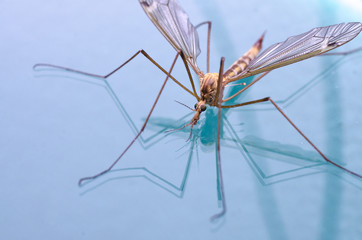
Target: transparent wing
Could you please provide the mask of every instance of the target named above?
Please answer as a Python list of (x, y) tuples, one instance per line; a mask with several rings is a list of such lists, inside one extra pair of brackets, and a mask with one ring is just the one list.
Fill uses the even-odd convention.
[(308, 32), (295, 36), (290, 37), (283, 42), (278, 43), (271, 46), (264, 51), (253, 60), (250, 63), (245, 70), (238, 75), (233, 77), (231, 81), (243, 78), (271, 70), (297, 62), (327, 52), (348, 42), (357, 36), (362, 31), (362, 24), (358, 22), (354, 22), (350, 23), (344, 23), (323, 27), (314, 28)]
[(194, 70), (197, 73), (201, 72), (198, 67), (196, 61), (197, 56), (200, 54), (199, 41), (197, 32), (195, 28), (189, 20), (188, 16), (185, 12), (180, 6), (176, 0), (138, 0), (146, 13), (154, 24), (164, 36), (177, 51), (180, 50), (184, 53), (188, 62)]

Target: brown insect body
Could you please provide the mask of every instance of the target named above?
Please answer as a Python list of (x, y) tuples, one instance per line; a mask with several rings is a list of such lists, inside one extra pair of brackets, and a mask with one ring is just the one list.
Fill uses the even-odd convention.
[(219, 75), (218, 73), (206, 73), (200, 80), (201, 85), (200, 88), (201, 101), (211, 106), (215, 106), (215, 102)]
[[(196, 125), (200, 117), (201, 112), (206, 111), (206, 105), (213, 106), (218, 106), (218, 102), (216, 101), (216, 97), (219, 77), (219, 73), (205, 73), (207, 74), (199, 73), (200, 81), (200, 101), (195, 105), (195, 109), (196, 113), (188, 125)], [(232, 78), (238, 74), (245, 70), (248, 65), (258, 54), (262, 47), (262, 42), (264, 37), (264, 33), (255, 43), (250, 50), (248, 50), (245, 54), (232, 64), (229, 68), (223, 75), (222, 84), (219, 97), (223, 98), (222, 97), (223, 91), (225, 87), (228, 83), (233, 81)]]
[(246, 53), (237, 60), (226, 70), (224, 74), (224, 78), (227, 78), (227, 83), (231, 81), (228, 79), (230, 79), (244, 71), (251, 61), (257, 56), (260, 51), (262, 47), (262, 44), (264, 37), (265, 32), (254, 44)]

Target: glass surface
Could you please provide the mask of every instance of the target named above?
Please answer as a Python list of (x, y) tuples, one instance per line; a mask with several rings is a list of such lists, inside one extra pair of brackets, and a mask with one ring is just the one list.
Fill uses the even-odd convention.
[[(362, 181), (325, 162), (269, 103), (223, 111), (221, 151), (227, 209), (226, 215), (214, 223), (208, 219), (220, 210), (217, 193), (216, 150), (217, 110), (209, 107), (194, 130), (189, 142), (189, 129), (165, 133), (190, 121), (193, 113), (174, 99), (192, 107), (196, 102), (194, 98), (171, 81), (167, 85), (144, 133), (111, 172), (81, 187), (77, 185), (79, 178), (95, 174), (106, 168), (114, 161), (140, 129), (160, 88), (165, 75), (140, 55), (106, 81), (94, 78), (57, 70), (32, 71), (33, 64), (41, 62), (56, 64), (98, 74), (106, 74), (128, 59), (139, 49), (143, 49), (167, 70), (170, 66), (176, 52), (152, 24), (137, 1), (1, 1), (0, 6), (1, 38), (0, 137), (0, 185), (1, 205), (0, 231), (3, 239), (304, 239), (362, 239)], [(329, 158), (362, 175), (362, 100), (362, 51), (348, 56), (317, 57), (272, 72), (235, 101), (240, 102), (253, 100), (268, 96), (272, 97), (295, 123)], [(212, 20), (211, 51), (211, 72), (217, 72), (221, 56), (226, 57), (226, 67), (231, 64), (249, 48), (266, 29), (264, 48), (315, 27), (353, 21), (362, 21), (362, 2), (357, 0), (293, 1), (185, 0), (180, 2), (194, 24), (207, 20)], [(199, 29), (202, 52), (198, 60), (200, 68), (205, 71), (206, 27)], [(173, 75), (189, 87), (187, 75), (181, 61), (177, 62)], [(336, 51), (345, 51), (362, 46), (362, 35), (350, 42)]]

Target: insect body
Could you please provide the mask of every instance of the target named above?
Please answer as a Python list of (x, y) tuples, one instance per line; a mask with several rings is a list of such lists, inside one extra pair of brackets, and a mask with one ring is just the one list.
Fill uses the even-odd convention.
[(196, 113), (190, 124), (194, 126), (199, 118), (200, 113), (206, 110), (205, 104), (212, 106), (218, 106), (217, 98), (222, 99), (223, 91), (225, 87), (230, 81), (234, 77), (244, 71), (250, 62), (250, 61), (254, 59), (259, 52), (261, 48), (264, 35), (254, 44), (254, 46), (240, 58), (232, 64), (230, 68), (224, 73), (221, 79), (220, 85), (219, 96), (217, 90), (218, 86), (219, 74), (217, 73), (209, 73), (203, 74), (200, 70), (199, 74), (200, 78), (200, 100), (195, 106)]

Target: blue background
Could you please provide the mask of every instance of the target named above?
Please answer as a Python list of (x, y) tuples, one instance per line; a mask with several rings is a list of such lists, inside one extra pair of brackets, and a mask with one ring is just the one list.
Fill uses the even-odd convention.
[[(173, 100), (193, 106), (196, 100), (175, 84), (169, 82), (142, 137), (116, 166), (114, 171), (80, 188), (76, 184), (79, 178), (94, 174), (108, 167), (127, 145), (142, 125), (162, 83), (164, 75), (141, 55), (105, 82), (98, 79), (55, 70), (33, 71), (31, 65), (41, 62), (56, 64), (99, 74), (106, 74), (126, 60), (139, 49), (144, 49), (162, 66), (168, 69), (176, 52), (150, 22), (137, 1), (51, 1), (34, 0), (30, 1), (1, 1), (0, 6), (1, 39), (0, 54), (0, 170), (0, 232), (3, 239), (277, 239), (362, 239), (362, 181), (324, 162), (269, 103), (229, 110), (224, 116), (221, 154), (228, 211), (225, 216), (212, 224), (208, 218), (218, 212), (215, 157), (216, 111), (211, 108), (203, 115), (189, 142), (185, 142), (189, 135), (189, 130), (163, 133), (190, 121), (190, 111)], [(362, 174), (362, 102), (360, 97), (362, 88), (362, 52), (346, 56), (318, 57), (274, 71), (239, 98), (239, 102), (270, 96), (279, 104), (300, 129), (331, 159), (358, 173)], [(362, 2), (357, 0), (293, 1), (185, 0), (180, 2), (194, 24), (211, 19), (213, 23), (211, 42), (211, 70), (217, 72), (220, 57), (225, 56), (227, 66), (233, 63), (267, 29), (264, 47), (315, 27), (350, 21), (362, 21)], [(206, 27), (199, 30), (202, 52), (198, 60), (200, 66), (204, 71), (205, 57)], [(187, 85), (187, 76), (180, 60), (175, 69), (174, 76)], [(362, 45), (362, 36), (340, 48), (345, 51)]]

